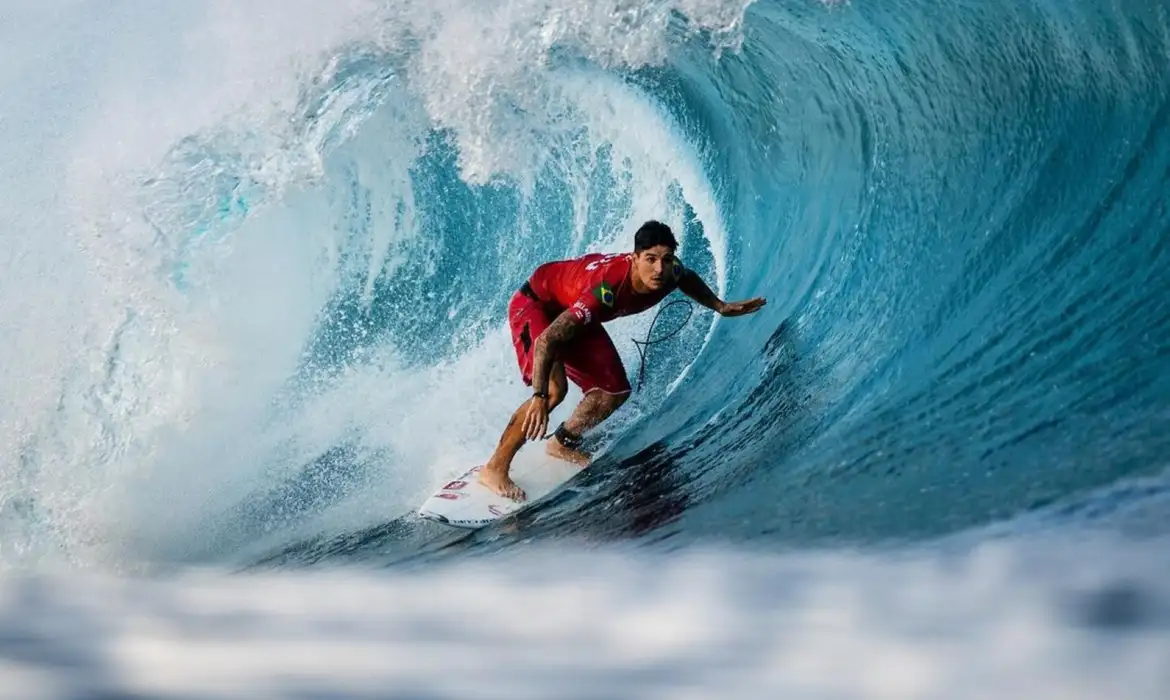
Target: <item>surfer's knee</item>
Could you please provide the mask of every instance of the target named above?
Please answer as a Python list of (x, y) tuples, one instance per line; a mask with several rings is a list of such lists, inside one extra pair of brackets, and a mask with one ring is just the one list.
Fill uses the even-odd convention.
[(549, 397), (548, 400), (549, 412), (563, 402), (567, 392), (567, 386), (554, 380), (549, 383), (548, 393)]
[(563, 365), (558, 361), (549, 377), (548, 392), (549, 396), (548, 403), (550, 411), (558, 406), (565, 398), (567, 394), (567, 381)]
[(597, 399), (599, 406), (606, 415), (612, 413), (622, 406), (628, 400), (630, 393), (626, 392), (614, 394), (599, 390)]
[(616, 411), (627, 399), (630, 393), (610, 393), (600, 389), (595, 389), (588, 392), (579, 408), (586, 422), (591, 425), (605, 420)]

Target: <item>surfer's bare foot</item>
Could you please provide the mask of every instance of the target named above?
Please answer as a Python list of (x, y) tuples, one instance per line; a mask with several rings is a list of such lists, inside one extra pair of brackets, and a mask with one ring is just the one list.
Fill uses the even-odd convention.
[(526, 501), (526, 493), (501, 469), (493, 468), (490, 464), (479, 472), (479, 481), (490, 490), (506, 498), (520, 502)]
[(584, 452), (567, 447), (561, 444), (556, 438), (548, 439), (546, 451), (549, 456), (584, 467), (588, 465), (591, 459), (590, 455)]

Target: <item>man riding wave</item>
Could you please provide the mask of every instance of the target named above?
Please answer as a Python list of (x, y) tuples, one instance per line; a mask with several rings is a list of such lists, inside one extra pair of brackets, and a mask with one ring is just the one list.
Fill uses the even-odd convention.
[(513, 500), (525, 500), (525, 493), (508, 475), (512, 460), (525, 441), (543, 438), (550, 413), (565, 398), (568, 378), (585, 393), (570, 417), (556, 428), (546, 450), (551, 456), (585, 466), (591, 457), (581, 446), (582, 435), (612, 415), (628, 398), (631, 388), (618, 352), (602, 325), (616, 318), (646, 311), (677, 289), (700, 304), (728, 318), (753, 313), (766, 304), (764, 297), (736, 302), (722, 302), (696, 273), (686, 268), (676, 256), (677, 242), (669, 226), (657, 221), (648, 221), (636, 231), (633, 253), (605, 254), (595, 253), (539, 266), (511, 299), (507, 313), (523, 382), (533, 388), (533, 396), (516, 410), (508, 424), (492, 457), (480, 472), (480, 481), (493, 491)]

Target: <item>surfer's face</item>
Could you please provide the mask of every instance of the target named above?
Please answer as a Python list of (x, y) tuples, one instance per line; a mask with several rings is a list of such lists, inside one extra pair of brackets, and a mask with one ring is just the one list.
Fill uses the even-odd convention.
[(652, 291), (660, 289), (672, 281), (675, 258), (674, 250), (664, 245), (659, 245), (635, 253), (633, 260), (633, 269), (639, 280), (644, 287)]

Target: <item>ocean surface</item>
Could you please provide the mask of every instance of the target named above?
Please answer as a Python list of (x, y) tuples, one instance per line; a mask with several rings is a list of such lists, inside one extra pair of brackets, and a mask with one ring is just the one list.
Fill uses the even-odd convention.
[[(1166, 0), (851, 0), (499, 0), (3, 1), (0, 13), (0, 691), (2, 698), (923, 698), (1164, 698), (1170, 696), (1170, 6)], [(594, 251), (625, 251), (645, 219), (665, 220), (680, 235), (680, 257), (726, 299), (768, 297), (759, 314), (730, 320), (680, 303), (608, 325), (638, 391), (598, 433), (599, 457), (564, 496), (474, 534), (419, 520), (413, 511), (436, 485), (486, 458), (527, 389), (519, 378), (505, 320), (507, 300), (538, 263)]]

